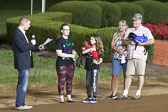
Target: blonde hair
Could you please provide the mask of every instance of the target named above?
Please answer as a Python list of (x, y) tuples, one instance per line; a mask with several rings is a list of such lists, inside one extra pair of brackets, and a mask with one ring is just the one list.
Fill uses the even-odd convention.
[[(121, 22), (122, 23), (124, 23), (127, 28), (126, 27), (126, 31), (129, 27), (126, 20), (120, 20), (118, 24)], [(119, 29), (118, 28), (118, 30), (119, 30)]]
[(91, 37), (95, 38), (96, 44), (96, 48), (99, 53), (103, 53), (104, 51), (103, 43), (99, 35), (94, 34), (89, 37)]

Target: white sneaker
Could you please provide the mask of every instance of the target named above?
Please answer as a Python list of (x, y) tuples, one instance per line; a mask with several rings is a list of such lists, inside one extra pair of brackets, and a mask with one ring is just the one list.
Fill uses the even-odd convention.
[(33, 106), (29, 106), (25, 105), (26, 106), (22, 106), (16, 107), (16, 110), (28, 110), (33, 108)]

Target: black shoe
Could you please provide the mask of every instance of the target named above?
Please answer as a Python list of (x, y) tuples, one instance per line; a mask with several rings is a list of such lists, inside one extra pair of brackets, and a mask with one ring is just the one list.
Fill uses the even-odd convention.
[(116, 100), (128, 100), (129, 99), (128, 96), (126, 96), (122, 95), (122, 96), (117, 98)]
[(113, 96), (113, 95), (106, 97), (109, 99), (113, 99), (114, 100), (118, 98), (117, 95)]
[(141, 98), (140, 95), (135, 95), (137, 96), (133, 97), (133, 100), (139, 100)]
[(59, 103), (66, 103), (64, 101), (60, 101)]
[(76, 101), (71, 100), (67, 100), (68, 103), (74, 103)]

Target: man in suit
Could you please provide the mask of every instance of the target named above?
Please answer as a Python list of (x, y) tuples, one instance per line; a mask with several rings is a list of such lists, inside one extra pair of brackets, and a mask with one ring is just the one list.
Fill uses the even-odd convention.
[(43, 49), (44, 48), (40, 48), (37, 46), (35, 46), (36, 42), (35, 39), (32, 39), (31, 42), (29, 42), (25, 33), (25, 31), (29, 29), (31, 22), (29, 18), (25, 17), (21, 17), (19, 21), (19, 25), (17, 29), (14, 32), (12, 38), (12, 42), (14, 57), (14, 68), (17, 69), (18, 73), (18, 77), (17, 92), (16, 100), (15, 105), (17, 110), (25, 110), (34, 108), (31, 106), (27, 106), (25, 103), (25, 98), (28, 84), (28, 80), (30, 68), (34, 67), (33, 66), (33, 62), (32, 57), (31, 50), (34, 51), (39, 51)]

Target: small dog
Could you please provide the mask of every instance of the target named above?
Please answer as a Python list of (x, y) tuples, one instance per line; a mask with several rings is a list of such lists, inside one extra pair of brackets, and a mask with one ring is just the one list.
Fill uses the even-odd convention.
[[(128, 38), (137, 44), (135, 46), (135, 50), (136, 50), (138, 43), (138, 41), (142, 43), (146, 42), (148, 39), (145, 35), (141, 36), (137, 36), (137, 35), (131, 32), (131, 34), (130, 32)], [(148, 51), (149, 51), (150, 45), (146, 45), (148, 46), (144, 46), (145, 50), (144, 52), (146, 52), (144, 54), (145, 56)]]
[[(82, 44), (82, 48), (81, 46), (82, 51), (87, 50), (85, 49), (94, 48), (90, 45), (89, 45), (88, 41), (84, 41)], [(92, 51), (89, 53), (93, 56), (94, 60), (95, 58), (98, 63), (100, 61), (99, 54), (97, 51)]]

